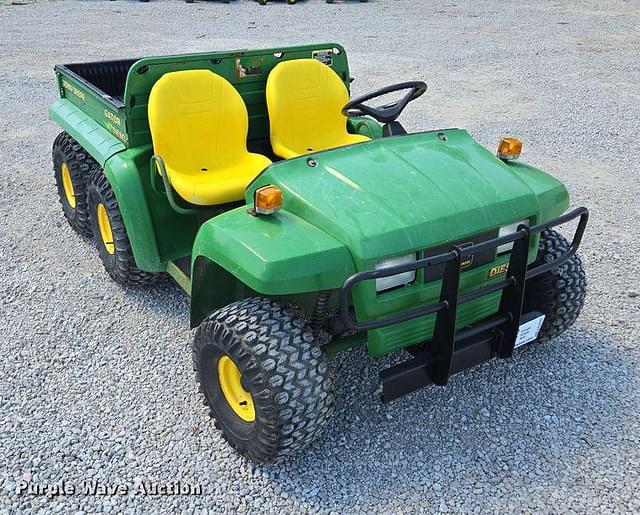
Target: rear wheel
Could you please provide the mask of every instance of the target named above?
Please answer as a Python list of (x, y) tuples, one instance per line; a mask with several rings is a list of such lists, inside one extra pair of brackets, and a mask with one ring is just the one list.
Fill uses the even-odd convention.
[(70, 226), (79, 234), (83, 236), (91, 236), (91, 226), (87, 204), (87, 184), (90, 176), (100, 165), (83, 149), (81, 145), (65, 132), (61, 132), (56, 138), (53, 144), (52, 155), (55, 179), (60, 203), (65, 217)]
[[(587, 284), (586, 277), (580, 258), (575, 253), (568, 261), (561, 265), (528, 281), (526, 285), (524, 303), (524, 311), (540, 311), (546, 316), (538, 337), (538, 341), (546, 341), (557, 337), (573, 325), (581, 311), (585, 300)], [(541, 233), (536, 264), (542, 264), (553, 260), (568, 251), (570, 244), (562, 235), (553, 230), (546, 230)]]
[(320, 433), (332, 414), (334, 402), (333, 391), (326, 360), (306, 323), (297, 317), (293, 311), (267, 298), (252, 298), (233, 303), (213, 313), (198, 327), (193, 344), (193, 363), (200, 389), (224, 438), (244, 456), (259, 462), (272, 461), (301, 449), (313, 441)]
[(154, 281), (163, 274), (144, 272), (136, 266), (130, 243), (115, 196), (107, 179), (101, 169), (97, 169), (93, 173), (89, 182), (87, 194), (89, 213), (99, 255), (108, 274), (118, 283), (128, 286), (140, 286)]

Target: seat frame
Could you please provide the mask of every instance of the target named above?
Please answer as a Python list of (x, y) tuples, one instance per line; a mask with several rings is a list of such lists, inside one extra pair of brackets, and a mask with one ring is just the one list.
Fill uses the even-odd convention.
[[(170, 182), (164, 161), (160, 155), (154, 154), (150, 159), (150, 164), (149, 168), (150, 172), (150, 183), (153, 190), (159, 194), (165, 194), (170, 205), (173, 210), (180, 214), (187, 215), (195, 214), (205, 210), (207, 206), (197, 206), (190, 204), (192, 207), (186, 208), (179, 205), (177, 198), (182, 198), (178, 195), (174, 195), (174, 190)], [(157, 182), (158, 175), (160, 175), (164, 188), (164, 192), (159, 188)]]

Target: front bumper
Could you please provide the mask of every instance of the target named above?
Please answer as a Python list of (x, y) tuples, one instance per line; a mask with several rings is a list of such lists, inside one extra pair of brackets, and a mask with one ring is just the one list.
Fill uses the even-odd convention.
[[(377, 329), (420, 317), (435, 314), (436, 320), (432, 338), (427, 350), (423, 344), (409, 349), (414, 355), (414, 359), (383, 371), (381, 375), (383, 382), (383, 401), (389, 401), (431, 383), (442, 385), (446, 384), (450, 375), (496, 356), (506, 358), (512, 355), (520, 324), (537, 314), (522, 314), (526, 281), (564, 263), (575, 254), (580, 244), (588, 219), (588, 209), (580, 207), (562, 216), (543, 223), (529, 227), (522, 225), (513, 233), (462, 248), (453, 245), (449, 251), (405, 264), (356, 273), (345, 280), (339, 292), (339, 312), (345, 327), (357, 331)], [(438, 266), (444, 265), (439, 302), (421, 306), (380, 319), (358, 321), (351, 312), (349, 302), (351, 289), (361, 282), (394, 275), (404, 272)], [(505, 279), (471, 291), (459, 293), (461, 265), (469, 256), (513, 242)], [(531, 236), (550, 228), (573, 220), (579, 218), (571, 245), (567, 252), (553, 260), (536, 266), (528, 267), (528, 253)], [(459, 305), (499, 291), (503, 293), (497, 313), (468, 327), (457, 330), (455, 326), (457, 309)]]

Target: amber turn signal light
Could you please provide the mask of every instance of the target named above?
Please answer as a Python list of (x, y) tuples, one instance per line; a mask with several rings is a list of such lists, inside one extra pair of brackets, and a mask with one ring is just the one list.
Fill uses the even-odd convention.
[(497, 155), (500, 159), (505, 161), (518, 159), (520, 157), (522, 150), (522, 142), (515, 138), (503, 138), (500, 142), (498, 146)]
[(269, 215), (280, 209), (281, 210), (283, 198), (282, 191), (276, 187), (271, 185), (256, 189), (254, 196), (254, 210), (255, 214), (265, 215)]

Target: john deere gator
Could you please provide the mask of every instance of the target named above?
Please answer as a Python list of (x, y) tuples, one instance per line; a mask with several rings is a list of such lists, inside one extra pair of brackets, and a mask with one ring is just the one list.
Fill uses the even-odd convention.
[[(466, 130), (453, 128), (408, 133), (398, 120), (405, 107), (428, 89), (423, 81), (402, 82), (350, 100), (351, 79), (345, 50), (337, 43), (257, 50), (230, 51), (58, 65), (55, 70), (60, 98), (50, 106), (50, 116), (63, 130), (53, 144), (54, 173), (64, 217), (81, 236), (93, 238), (106, 272), (119, 284), (137, 287), (168, 275), (191, 297), (190, 325), (196, 329), (192, 347), (195, 375), (210, 411), (226, 440), (241, 453), (256, 461), (270, 461), (301, 449), (315, 439), (332, 416), (335, 384), (326, 360), (335, 353), (361, 345), (374, 357), (405, 349), (411, 358), (381, 372), (382, 398), (385, 403), (429, 384), (446, 385), (451, 375), (493, 358), (508, 359), (521, 344), (555, 338), (574, 324), (584, 302), (586, 279), (577, 251), (587, 223), (587, 208), (571, 209), (567, 190), (558, 179), (519, 160), (522, 142), (509, 136), (499, 141), (496, 153), (479, 145)], [(553, 228), (573, 221), (570, 242)]]

